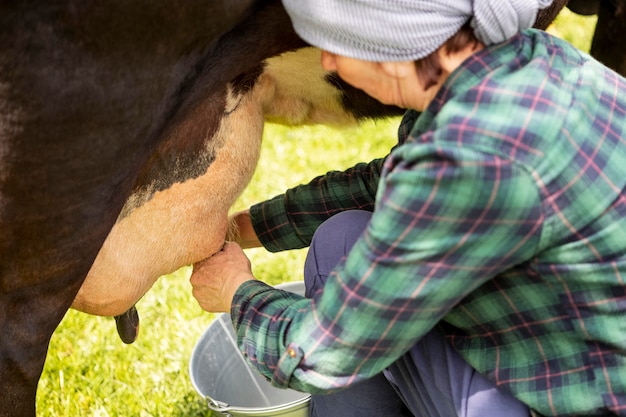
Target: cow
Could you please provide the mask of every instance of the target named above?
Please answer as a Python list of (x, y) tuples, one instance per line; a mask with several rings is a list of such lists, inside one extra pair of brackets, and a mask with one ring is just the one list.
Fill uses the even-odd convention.
[[(263, 121), (269, 118), (292, 124), (325, 122), (337, 116), (336, 123), (353, 122), (363, 117), (381, 117), (398, 111), (369, 101), (357, 102), (358, 91), (350, 90), (331, 74), (315, 74), (333, 98), (330, 113), (323, 102), (311, 103), (301, 99), (313, 96), (308, 91), (293, 99), (289, 77), (284, 77), (284, 65), (295, 66), (303, 55), (316, 61), (318, 54), (295, 35), (279, 0), (190, 0), (173, 6), (142, 0), (113, 0), (109, 2), (62, 0), (44, 2), (1, 2), (0, 7), (0, 228), (2, 235), (0, 242), (0, 416), (32, 416), (35, 412), (35, 392), (51, 335), (70, 305), (93, 314), (115, 315), (129, 308), (160, 275), (208, 256), (219, 249), (226, 233), (228, 208), (249, 179), (256, 162)], [(566, 1), (559, 0), (539, 15), (537, 26), (546, 28)], [(167, 241), (156, 241), (154, 231), (183, 224)]]
[[(226, 84), (236, 75), (250, 71), (266, 58), (303, 46), (296, 36), (284, 36), (288, 25), (272, 17), (281, 14), (279, 2), (244, 0), (190, 0), (171, 7), (144, 0), (117, 0), (102, 2), (68, 0), (44, 2), (1, 2), (0, 7), (0, 231), (0, 329), (0, 416), (30, 416), (35, 414), (35, 394), (50, 336), (75, 298), (98, 253), (132, 192), (145, 189), (141, 182), (151, 178), (150, 161), (170, 163), (172, 159), (193, 175), (203, 168), (193, 158), (211, 137), (226, 101)], [(254, 26), (255, 40), (220, 51), (217, 57), (213, 47), (219, 37), (244, 21)], [(209, 153), (203, 159), (205, 166), (215, 157)], [(152, 157), (159, 148), (162, 156)], [(201, 121), (192, 122), (201, 112)]]
[[(133, 289), (132, 275), (139, 274), (138, 285), (150, 284), (160, 274), (211, 255), (224, 240), (227, 209), (249, 179), (257, 157), (263, 122), (266, 118), (297, 124), (346, 117), (345, 106), (323, 107), (283, 96), (291, 93), (289, 82), (277, 83), (273, 79), (285, 69), (269, 58), (291, 59), (290, 50), (319, 61), (319, 57), (296, 36), (279, 1), (219, 1), (193, 0), (173, 8), (141, 0), (104, 2), (67, 1), (3, 3), (0, 7), (0, 277), (0, 324), (3, 333), (0, 343), (0, 416), (34, 415), (34, 396), (51, 335), (70, 305), (95, 314), (112, 314), (115, 310), (97, 309), (111, 306), (105, 294), (95, 290), (97, 304), (89, 304), (90, 282), (116, 286), (124, 295)], [(149, 234), (166, 226), (163, 221), (177, 224), (177, 234), (166, 243), (170, 249), (183, 242), (184, 250), (165, 260)], [(338, 101), (350, 92), (337, 78), (322, 76)], [(351, 108), (349, 118), (358, 118), (364, 107), (371, 114), (374, 106), (384, 113), (390, 110), (367, 97), (365, 106)], [(148, 251), (150, 262), (144, 262), (143, 249)], [(90, 278), (77, 297), (86, 275)], [(135, 268), (115, 269), (136, 263)]]

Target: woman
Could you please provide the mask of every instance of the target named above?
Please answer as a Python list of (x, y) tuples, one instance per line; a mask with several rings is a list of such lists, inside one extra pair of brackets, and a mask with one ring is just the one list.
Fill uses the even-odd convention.
[[(275, 250), (307, 245), (315, 231), (304, 276), (312, 299), (302, 299), (274, 290), (256, 280), (239, 245), (227, 242), (222, 252), (196, 266), (192, 278), (195, 296), (206, 311), (230, 311), (238, 336), (238, 343), (250, 362), (276, 385), (314, 393), (313, 415), (408, 415), (422, 416), (609, 415), (626, 415), (626, 285), (626, 209), (624, 164), (626, 160), (626, 80), (564, 42), (530, 28), (538, 10), (551, 1), (503, 0), (410, 1), (284, 0), (297, 32), (308, 42), (323, 49), (322, 65), (382, 102), (409, 108), (399, 130), (399, 143), (387, 158), (341, 173), (332, 173), (234, 216), (242, 231), (238, 241)], [(390, 405), (388, 414), (350, 412), (364, 398), (373, 398), (378, 391)]]

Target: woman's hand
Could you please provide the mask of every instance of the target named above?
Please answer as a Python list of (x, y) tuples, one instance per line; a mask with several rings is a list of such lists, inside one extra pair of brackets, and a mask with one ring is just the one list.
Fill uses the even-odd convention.
[(221, 251), (202, 261), (194, 264), (193, 272), (190, 281), (193, 287), (193, 295), (203, 310), (210, 312), (230, 312), (230, 308), (233, 297), (238, 287), (246, 281), (255, 279), (252, 274), (250, 262), (239, 245), (232, 242), (226, 242)]

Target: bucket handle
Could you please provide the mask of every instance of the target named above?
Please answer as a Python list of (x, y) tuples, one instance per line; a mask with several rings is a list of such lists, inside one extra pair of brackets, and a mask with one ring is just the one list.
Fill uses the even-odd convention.
[(212, 411), (215, 411), (220, 413), (227, 417), (231, 417), (231, 415), (226, 411), (230, 411), (232, 409), (229, 404), (219, 401), (207, 396), (206, 398), (208, 406)]

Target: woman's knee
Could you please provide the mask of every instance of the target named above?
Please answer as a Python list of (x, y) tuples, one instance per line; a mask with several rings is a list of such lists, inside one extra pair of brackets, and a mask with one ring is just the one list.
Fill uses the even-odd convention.
[(328, 219), (319, 226), (312, 239), (311, 246), (318, 246), (322, 248), (332, 248), (334, 253), (337, 253), (339, 258), (347, 254), (364, 230), (371, 217), (372, 213), (367, 211), (359, 210), (352, 210), (341, 212)]
[(313, 237), (305, 263), (304, 276), (307, 297), (311, 297), (315, 292), (322, 288), (329, 274), (341, 259), (348, 254), (354, 244), (362, 233), (371, 217), (371, 213), (363, 210), (351, 210), (336, 214), (320, 225)]

